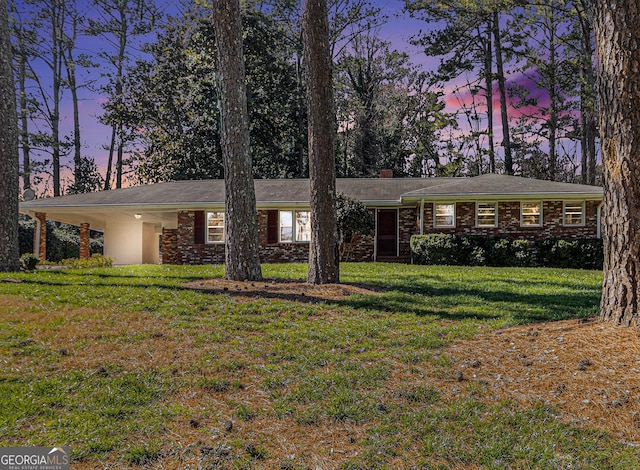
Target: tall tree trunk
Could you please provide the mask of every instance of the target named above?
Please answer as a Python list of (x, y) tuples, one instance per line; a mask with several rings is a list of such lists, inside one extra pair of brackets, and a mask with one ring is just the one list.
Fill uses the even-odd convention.
[(29, 122), (29, 114), (27, 108), (26, 72), (27, 56), (26, 48), (22, 34), (22, 30), (16, 34), (17, 38), (17, 63), (20, 112), (20, 127), (19, 132), (20, 140), (20, 144), (22, 148), (23, 164), (22, 181), (23, 179), (23, 190), (31, 189), (31, 168), (30, 155)]
[(556, 21), (554, 16), (554, 12), (550, 10), (549, 17), (544, 21), (548, 21), (549, 37), (549, 57), (547, 62), (550, 70), (549, 79), (549, 110), (548, 129), (549, 135), (548, 139), (549, 143), (549, 169), (548, 176), (550, 180), (555, 181), (558, 179), (557, 158), (556, 144), (557, 145), (559, 97), (558, 93), (557, 68)]
[(113, 162), (113, 157), (115, 149), (116, 135), (116, 127), (114, 123), (111, 130), (111, 135), (109, 149), (108, 160), (106, 168), (105, 178), (104, 185), (104, 190), (109, 190), (111, 187), (111, 178)]
[(489, 147), (488, 151), (489, 161), (489, 173), (495, 173), (495, 154), (494, 133), (493, 110), (493, 82), (492, 59), (492, 51), (491, 22), (489, 21), (487, 28), (485, 55), (485, 91), (487, 110), (487, 130)]
[(337, 238), (335, 191), (335, 137), (336, 131), (332, 74), (332, 61), (329, 44), (328, 8), (326, 0), (305, 0), (302, 19), (307, 93), (310, 191), (311, 221), (311, 238), (309, 260), (308, 282), (317, 284), (334, 283), (339, 281), (339, 254)]
[(499, 22), (499, 14), (496, 9), (493, 16), (493, 29), (495, 45), (495, 49), (497, 76), (500, 101), (504, 154), (504, 159), (505, 173), (509, 175), (513, 175), (513, 162), (510, 139), (509, 120), (507, 107), (506, 84), (506, 79), (504, 74), (503, 57), (501, 42), (501, 32)]
[(244, 60), (239, 0), (218, 0), (213, 3), (213, 14), (217, 52), (217, 74), (216, 78), (220, 107), (221, 135), (221, 145), (223, 153), (226, 198), (225, 207), (225, 278), (233, 280), (261, 280), (262, 276), (258, 248), (258, 231), (255, 192), (252, 174)]
[(74, 128), (73, 132), (74, 164), (74, 185), (78, 185), (82, 178), (81, 144), (78, 95), (77, 91), (76, 68), (76, 64), (73, 53), (77, 36), (77, 19), (74, 15), (71, 19), (72, 25), (72, 35), (66, 38), (66, 43), (64, 48), (65, 54), (65, 67), (67, 72), (68, 86), (71, 93), (73, 110), (73, 118)]
[(15, 89), (13, 76), (10, 31), (9, 30), (7, 4), (6, 0), (0, 0), (0, 129), (3, 129), (0, 133), (0, 241), (0, 271), (19, 271), (18, 210), (18, 194), (19, 188), (18, 167), (19, 163), (18, 148), (18, 134)]
[(596, 0), (595, 24), (596, 50), (598, 61), (598, 87), (600, 95), (600, 128), (602, 144), (605, 195), (604, 204), (604, 276), (600, 315), (600, 319), (627, 326), (633, 325), (639, 328), (640, 248), (640, 138), (640, 73), (638, 69), (640, 62), (640, 49), (637, 44), (640, 27), (640, 4), (635, 0), (620, 0), (616, 2), (605, 0)]
[(62, 79), (63, 50), (62, 37), (63, 11), (62, 3), (58, 0), (53, 0), (52, 3), (51, 19), (52, 23), (52, 54), (53, 74), (52, 78), (53, 104), (53, 112), (51, 117), (52, 139), (53, 192), (54, 190), (54, 196), (61, 196), (60, 165), (61, 152), (60, 137), (60, 110)]

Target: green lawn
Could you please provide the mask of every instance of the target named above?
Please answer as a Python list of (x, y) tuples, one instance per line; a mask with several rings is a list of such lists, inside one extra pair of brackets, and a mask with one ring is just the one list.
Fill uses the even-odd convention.
[[(305, 303), (275, 299), (247, 299), (227, 294), (216, 295), (183, 287), (184, 282), (222, 276), (222, 267), (136, 266), (104, 269), (43, 271), (10, 275), (21, 283), (0, 283), (0, 445), (69, 445), (76, 467), (94, 468), (106, 462), (117, 467), (143, 465), (172, 468), (410, 468), (638, 468), (640, 450), (624, 445), (602, 430), (572, 426), (555, 419), (554, 409), (542, 405), (525, 408), (510, 400), (487, 403), (481, 383), (461, 386), (451, 379), (454, 368), (442, 350), (448, 343), (511, 325), (592, 316), (598, 309), (602, 273), (575, 270), (433, 267), (380, 264), (342, 264), (342, 282), (371, 285), (383, 291), (377, 295), (355, 295), (343, 300)], [(262, 272), (269, 278), (305, 279), (305, 265), (265, 265)]]

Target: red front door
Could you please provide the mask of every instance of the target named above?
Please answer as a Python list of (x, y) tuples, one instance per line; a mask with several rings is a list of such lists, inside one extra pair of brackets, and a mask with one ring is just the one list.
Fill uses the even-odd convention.
[(377, 213), (377, 236), (376, 240), (377, 244), (377, 257), (397, 256), (397, 209), (379, 209)]

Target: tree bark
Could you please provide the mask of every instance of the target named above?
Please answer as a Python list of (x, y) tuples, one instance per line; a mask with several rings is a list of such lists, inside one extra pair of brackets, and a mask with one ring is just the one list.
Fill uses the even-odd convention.
[[(488, 151), (489, 161), (489, 173), (495, 173), (495, 156), (494, 133), (493, 110), (493, 82), (492, 59), (492, 39), (491, 34), (492, 30), (491, 26), (491, 22), (488, 23), (486, 39), (484, 72), (485, 78), (485, 92), (487, 111), (487, 127), (488, 143), (489, 147)], [(483, 173), (479, 170), (479, 174)]]
[(509, 175), (513, 175), (513, 162), (510, 139), (509, 121), (508, 116), (506, 90), (506, 79), (504, 73), (502, 45), (501, 44), (501, 34), (499, 22), (499, 14), (496, 10), (494, 13), (493, 26), (494, 37), (498, 87), (500, 99), (500, 104), (502, 123), (502, 127), (504, 154), (504, 161), (505, 173)]
[(244, 61), (239, 0), (218, 0), (213, 3), (214, 26), (217, 50), (217, 69), (216, 82), (219, 98), (221, 129), (221, 144), (223, 155), (226, 197), (225, 228), (225, 278), (233, 280), (261, 280), (262, 276), (258, 250), (258, 230), (255, 191), (253, 181), (251, 160)]
[(0, 271), (19, 271), (18, 208), (18, 197), (19, 185), (18, 168), (19, 164), (18, 147), (18, 132), (16, 102), (12, 65), (11, 44), (6, 0), (0, 0), (0, 144)]
[(309, 155), (310, 196), (311, 216), (311, 236), (309, 260), (308, 282), (316, 284), (334, 283), (339, 282), (339, 269), (336, 216), (335, 165), (335, 137), (336, 131), (332, 74), (332, 62), (329, 43), (328, 9), (326, 0), (305, 0), (302, 22), (307, 92)]
[(640, 100), (640, 51), (637, 33), (640, 29), (640, 4), (635, 0), (620, 0), (616, 2), (597, 0), (595, 16), (596, 49), (598, 68), (598, 86), (600, 94), (600, 127), (602, 146), (604, 177), (604, 276), (600, 315), (600, 319), (622, 325), (639, 327), (638, 294), (640, 275), (640, 177)]

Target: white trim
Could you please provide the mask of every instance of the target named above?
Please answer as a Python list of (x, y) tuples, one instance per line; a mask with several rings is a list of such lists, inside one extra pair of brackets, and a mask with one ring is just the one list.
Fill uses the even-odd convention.
[[(494, 228), (498, 227), (498, 201), (476, 201), (475, 208), (475, 227), (480, 228)], [(494, 210), (494, 221), (492, 225), (480, 225), (478, 222), (479, 208), (479, 204), (486, 204), (488, 205), (493, 204)]]
[[(204, 226), (205, 232), (205, 245), (220, 245), (225, 243), (226, 231), (226, 214), (224, 210), (204, 210), (205, 216), (205, 222)], [(222, 241), (209, 241), (209, 213), (221, 213), (223, 216), (223, 222), (222, 229), (223, 227), (222, 237)]]
[[(541, 227), (544, 225), (543, 210), (543, 201), (539, 200), (537, 201), (520, 201), (520, 227)], [(523, 204), (531, 204), (534, 202), (538, 203), (539, 209), (539, 224), (524, 224), (523, 219), (524, 219), (523, 208)]]
[[(456, 216), (457, 216), (456, 211), (456, 202), (433, 202), (433, 228), (456, 228), (456, 221), (457, 223)], [(448, 206), (453, 206), (453, 225), (437, 225), (437, 208), (439, 205)]]
[[(307, 212), (309, 215), (309, 219), (311, 216), (311, 212), (309, 208), (301, 209), (293, 209), (288, 207), (285, 209), (278, 209), (278, 219), (277, 217), (278, 225), (278, 243), (287, 244), (309, 244), (311, 240), (297, 240), (296, 237), (297, 230), (296, 215), (299, 212)], [(280, 223), (281, 219), (280, 214), (283, 212), (290, 212), (291, 214), (292, 223), (291, 227), (292, 233), (291, 241), (287, 240), (282, 241), (281, 234), (281, 225)]]
[(602, 210), (604, 202), (600, 202), (600, 203), (597, 208), (597, 238), (602, 238), (602, 231), (601, 222)]
[(584, 227), (586, 224), (586, 205), (585, 200), (581, 201), (581, 222), (576, 224), (568, 224), (566, 221), (566, 203), (574, 201), (569, 201), (563, 200), (562, 219), (562, 225), (566, 227)]
[(422, 198), (420, 204), (420, 235), (424, 235), (424, 208), (425, 198)]

